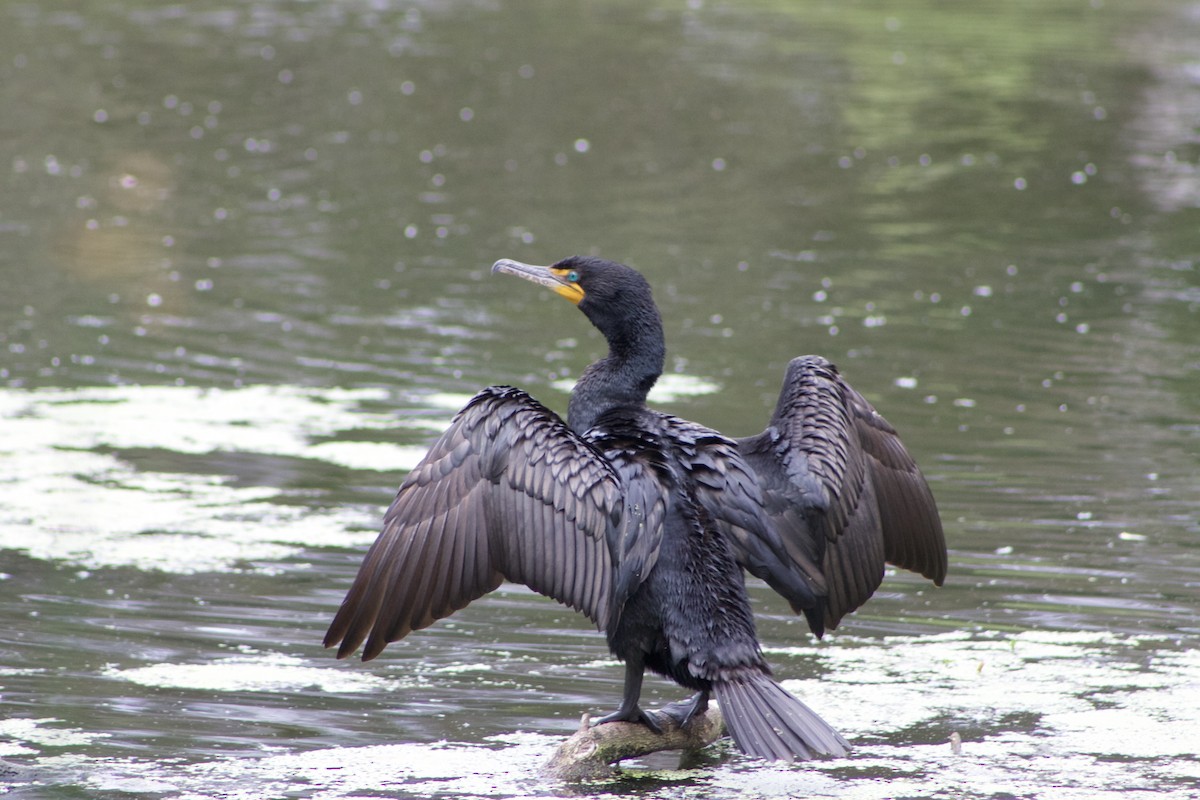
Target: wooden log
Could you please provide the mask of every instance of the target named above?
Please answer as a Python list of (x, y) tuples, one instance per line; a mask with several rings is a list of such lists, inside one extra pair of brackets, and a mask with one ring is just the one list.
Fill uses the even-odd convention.
[(587, 713), (582, 716), (580, 730), (562, 743), (544, 769), (551, 778), (567, 781), (595, 780), (613, 777), (619, 773), (615, 765), (619, 761), (667, 750), (697, 751), (715, 742), (724, 732), (723, 718), (717, 706), (711, 703), (707, 710), (694, 716), (682, 729), (673, 718), (658, 713), (654, 717), (663, 730), (660, 734), (641, 724), (622, 722), (612, 722), (592, 727)]

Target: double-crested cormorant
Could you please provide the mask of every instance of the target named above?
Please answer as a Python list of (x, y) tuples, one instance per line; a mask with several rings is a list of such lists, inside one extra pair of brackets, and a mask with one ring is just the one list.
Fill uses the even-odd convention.
[(578, 255), (544, 268), (501, 259), (491, 269), (547, 286), (576, 305), (606, 337), (610, 352), (585, 370), (571, 394), (567, 423), (518, 388), (490, 386), (474, 397), (405, 480), (324, 640), (344, 658), (366, 641), (362, 659), (373, 659), (387, 644), (454, 612), (510, 579), (585, 613), (605, 634), (611, 651), (626, 664), (624, 696), (618, 710), (597, 721), (658, 722), (638, 706), (643, 674), (647, 667), (698, 693), (663, 710), (683, 725), (715, 694), (737, 746), (751, 756), (782, 760), (844, 754), (848, 745), (826, 722), (775, 682), (759, 648), (742, 569), (760, 578), (785, 597), (818, 636), (868, 599), (882, 580), (885, 561), (915, 571), (941, 585), (948, 565), (942, 528), (929, 487), (892, 427), (823, 358), (806, 355), (789, 363), (775, 414), (762, 434), (733, 440), (711, 429), (646, 407), (647, 394), (662, 372), (665, 347), (660, 317), (645, 278), (628, 266)]

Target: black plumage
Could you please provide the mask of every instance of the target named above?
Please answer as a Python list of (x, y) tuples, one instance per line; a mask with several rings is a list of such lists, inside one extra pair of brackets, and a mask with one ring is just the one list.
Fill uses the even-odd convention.
[(868, 599), (882, 580), (885, 561), (919, 572), (940, 585), (946, 573), (946, 548), (937, 509), (925, 480), (890, 425), (822, 357), (804, 356), (790, 362), (775, 413), (763, 433), (738, 440), (646, 406), (646, 395), (662, 372), (665, 349), (660, 316), (644, 278), (629, 267), (595, 258), (572, 257), (545, 268), (501, 260), (492, 269), (543, 284), (575, 303), (606, 338), (610, 352), (585, 370), (571, 395), (567, 423), (519, 389), (490, 386), (472, 399), (403, 484), (324, 640), (344, 658), (365, 642), (363, 660), (375, 657), (387, 644), (452, 613), (507, 580), (522, 583), (585, 614), (606, 634), (611, 651), (626, 664), (625, 689), (619, 709), (597, 721), (625, 720), (658, 725), (638, 704), (646, 667), (698, 693), (664, 710), (683, 723), (715, 694), (737, 745), (751, 755), (775, 760), (843, 754), (849, 745), (832, 728), (775, 682), (760, 650), (741, 571), (748, 571), (781, 593), (819, 636)]

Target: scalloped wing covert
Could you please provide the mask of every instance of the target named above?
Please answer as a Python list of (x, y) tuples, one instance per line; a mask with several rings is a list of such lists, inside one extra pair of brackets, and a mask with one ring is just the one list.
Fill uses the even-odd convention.
[(767, 509), (767, 500), (757, 474), (747, 461), (736, 442), (707, 427), (675, 417), (667, 417), (671, 432), (666, 438), (677, 452), (677, 460), (686, 467), (696, 498), (730, 541), (739, 564), (747, 571), (766, 582), (788, 600), (796, 612), (815, 607), (825, 593), (824, 577), (816, 562), (781, 536)]

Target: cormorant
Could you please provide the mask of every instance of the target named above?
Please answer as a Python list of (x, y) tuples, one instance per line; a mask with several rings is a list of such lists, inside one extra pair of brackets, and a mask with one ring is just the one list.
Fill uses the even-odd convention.
[(510, 579), (586, 614), (606, 635), (611, 652), (625, 663), (625, 693), (618, 709), (599, 720), (660, 724), (638, 705), (645, 667), (697, 692), (692, 699), (663, 709), (683, 725), (715, 694), (737, 746), (751, 756), (783, 760), (845, 754), (848, 743), (820, 717), (776, 683), (759, 647), (742, 570), (763, 579), (804, 616), (817, 637), (870, 597), (881, 582), (886, 561), (942, 583), (948, 565), (942, 527), (930, 489), (892, 427), (821, 356), (802, 356), (789, 363), (775, 413), (763, 433), (739, 440), (646, 406), (647, 394), (662, 372), (665, 349), (660, 316), (645, 278), (627, 265), (576, 255), (546, 268), (500, 259), (491, 272), (514, 275), (550, 288), (576, 305), (607, 339), (608, 354), (585, 369), (571, 395), (566, 422), (518, 388), (486, 387), (470, 401), (403, 483), (324, 640), (343, 659), (366, 641), (362, 658), (369, 661), (387, 645), (450, 614)]

